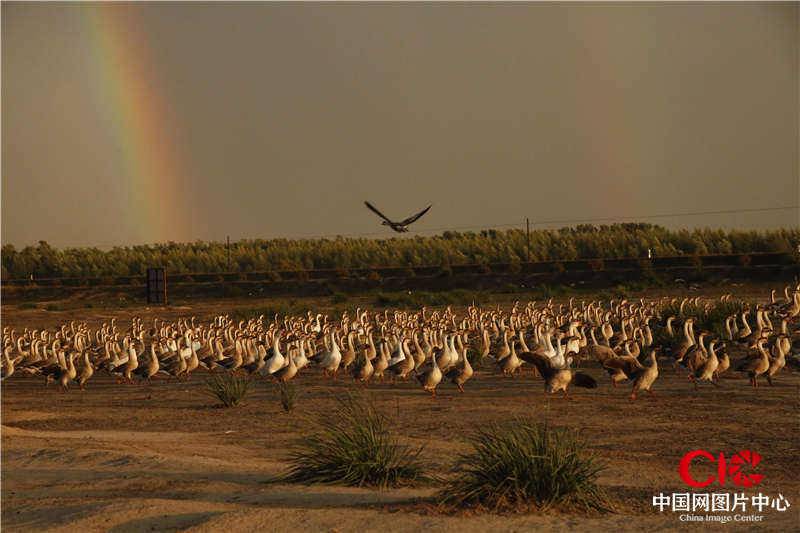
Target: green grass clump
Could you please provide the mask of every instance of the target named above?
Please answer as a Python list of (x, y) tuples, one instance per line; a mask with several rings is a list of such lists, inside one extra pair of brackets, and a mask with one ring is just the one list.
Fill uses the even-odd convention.
[(415, 450), (399, 444), (391, 435), (389, 418), (375, 409), (370, 403), (349, 396), (337, 400), (338, 404), (332, 411), (317, 419), (322, 433), (301, 439), (300, 450), (292, 453), (289, 460), (292, 465), (287, 474), (275, 480), (309, 484), (316, 483), (355, 486), (372, 486), (380, 488), (396, 487), (413, 482), (427, 479), (423, 472), (423, 466), (419, 459), (422, 448)]
[(279, 384), (279, 398), (284, 411), (289, 412), (294, 409), (296, 402), (296, 391), (293, 384), (289, 382), (283, 382)]
[(269, 322), (274, 320), (276, 314), (280, 320), (284, 316), (300, 315), (305, 313), (306, 308), (300, 305), (294, 300), (290, 300), (289, 302), (277, 301), (267, 305), (255, 307), (234, 309), (228, 314), (232, 320), (236, 321), (243, 320), (247, 320), (264, 315), (264, 321)]
[(17, 307), (17, 309), (22, 310), (37, 309), (39, 305), (33, 302), (25, 302), (20, 304)]
[(234, 407), (239, 406), (247, 393), (250, 382), (249, 376), (240, 376), (233, 373), (226, 373), (221, 375), (217, 374), (206, 380), (209, 394), (219, 399), (222, 404), (226, 407)]
[(681, 339), (682, 335), (676, 325), (681, 324), (689, 317), (695, 318), (695, 333), (702, 331), (709, 331), (719, 338), (727, 338), (727, 331), (725, 325), (726, 318), (734, 314), (739, 315), (744, 311), (750, 309), (753, 313), (756, 306), (744, 300), (730, 300), (696, 304), (692, 302), (686, 302), (681, 313), (679, 301), (668, 304), (662, 308), (661, 313), (665, 323), (667, 317), (675, 316), (679, 323), (673, 324), (673, 328)]
[(474, 451), (460, 455), (455, 469), (458, 473), (436, 496), (441, 505), (465, 505), (490, 508), (495, 510), (516, 509), (531, 505), (546, 508), (553, 504), (578, 504), (590, 509), (610, 511), (611, 506), (602, 488), (596, 484), (596, 478), (604, 468), (593, 454), (585, 450), (584, 445), (572, 431), (555, 429), (543, 424), (523, 421), (507, 427), (495, 426), (479, 430), (470, 440)]

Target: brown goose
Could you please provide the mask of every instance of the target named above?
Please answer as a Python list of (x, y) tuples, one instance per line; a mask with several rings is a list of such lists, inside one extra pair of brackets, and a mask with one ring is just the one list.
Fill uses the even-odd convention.
[(597, 382), (590, 376), (581, 372), (573, 372), (570, 367), (571, 355), (566, 358), (566, 365), (562, 368), (555, 368), (550, 358), (544, 355), (533, 352), (528, 352), (525, 354), (525, 360), (535, 365), (545, 382), (545, 394), (563, 390), (565, 397), (568, 397), (567, 386), (573, 382), (576, 386), (587, 388), (597, 388)]
[(81, 390), (85, 390), (85, 383), (93, 376), (94, 372), (94, 368), (89, 358), (89, 352), (85, 351), (83, 354), (83, 365), (80, 372), (77, 376), (76, 380)]
[(778, 372), (785, 367), (786, 363), (785, 356), (780, 339), (775, 341), (775, 348), (777, 346), (778, 356), (771, 359), (769, 368), (765, 374), (765, 376), (770, 386), (773, 386), (772, 377)]
[(367, 350), (364, 350), (363, 356), (363, 361), (355, 366), (352, 371), (352, 374), (356, 383), (362, 383), (366, 386), (374, 371), (374, 368), (372, 362), (368, 356)]
[(729, 355), (726, 350), (726, 343), (723, 342), (721, 345), (722, 352), (718, 355), (719, 363), (717, 369), (714, 374), (715, 381), (719, 381), (720, 375), (727, 371), (730, 367), (730, 359)]
[(708, 381), (716, 386), (720, 386), (715, 382), (713, 380), (719, 366), (719, 360), (715, 351), (715, 346), (719, 339), (714, 339), (710, 341), (708, 350), (709, 354), (708, 358), (697, 365), (689, 375), (689, 379), (692, 379), (697, 386), (697, 381)]
[(380, 340), (380, 344), (379, 348), (380, 354), (375, 359), (373, 365), (373, 375), (381, 378), (382, 383), (385, 378), (384, 376), (385, 372), (388, 367), (389, 355), (386, 338)]
[(150, 357), (149, 361), (142, 361), (133, 372), (142, 379), (148, 381), (148, 384), (152, 384), (151, 378), (157, 374), (160, 369), (160, 364), (155, 349), (155, 342), (152, 342), (150, 348)]
[(56, 373), (54, 377), (59, 383), (58, 388), (59, 392), (68, 390), (68, 383), (76, 377), (77, 373), (76, 367), (74, 365), (74, 359), (78, 354), (77, 352), (71, 351), (67, 359), (67, 367)]
[(638, 374), (644, 367), (639, 362), (637, 358), (632, 356), (628, 351), (628, 355), (611, 357), (606, 359), (602, 362), (603, 367), (609, 375), (615, 388), (616, 388), (619, 381), (623, 381), (629, 379), (633, 376)]
[(503, 372), (505, 377), (510, 375), (513, 377), (514, 372), (521, 368), (523, 361), (517, 354), (515, 349), (516, 341), (512, 340), (510, 344), (510, 354), (501, 360), (497, 361), (498, 366)]
[(409, 341), (408, 339), (404, 339), (399, 343), (400, 351), (404, 358), (399, 361), (394, 365), (389, 367), (389, 370), (396, 376), (405, 380), (407, 379), (408, 375), (416, 366), (416, 362), (410, 354)]
[(698, 336), (697, 342), (687, 350), (683, 358), (674, 362), (677, 364), (681, 364), (690, 370), (690, 374), (689, 378), (691, 379), (691, 373), (692, 373), (706, 362), (708, 358), (708, 352), (705, 347), (704, 342), (705, 337), (709, 336), (710, 332), (701, 332)]
[(694, 320), (693, 318), (688, 318), (684, 323), (683, 330), (684, 328), (684, 338), (673, 346), (672, 350), (672, 354), (674, 358), (673, 368), (677, 368), (677, 362), (682, 360), (689, 348), (695, 344), (692, 328)]
[(298, 368), (294, 357), (290, 350), (287, 350), (288, 352), (285, 358), (289, 363), (272, 374), (277, 381), (281, 383), (285, 383), (295, 377), (298, 371)]
[(417, 379), (423, 387), (425, 391), (431, 392), (432, 398), (435, 398), (435, 388), (441, 381), (443, 376), (435, 357), (432, 360), (432, 367), (424, 372), (416, 376)]
[(355, 335), (355, 331), (350, 331), (345, 338), (345, 340), (342, 352), (342, 356), (340, 365), (343, 371), (347, 372), (348, 369), (355, 359), (355, 350), (353, 342), (353, 338)]
[(595, 328), (590, 328), (590, 336), (592, 343), (588, 343), (580, 348), (578, 352), (578, 360), (588, 359), (592, 359), (601, 363), (608, 358), (616, 357), (618, 355), (609, 347), (598, 343), (595, 334)]
[(2, 381), (10, 377), (14, 374), (15, 370), (15, 359), (11, 359), (9, 356), (10, 348), (6, 347), (3, 351), (3, 355), (5, 364), (2, 368)]
[(650, 353), (650, 364), (646, 366), (630, 377), (633, 381), (633, 387), (631, 395), (631, 399), (635, 399), (635, 392), (638, 390), (645, 390), (652, 395), (656, 395), (651, 389), (651, 387), (658, 375), (658, 366), (656, 354), (657, 350), (653, 349)]
[(741, 372), (745, 372), (749, 375), (750, 382), (753, 387), (758, 387), (757, 378), (768, 371), (770, 367), (770, 362), (768, 354), (764, 346), (766, 339), (762, 338), (757, 341), (756, 348), (759, 352), (760, 357), (750, 358), (743, 361), (735, 368)]
[(463, 393), (464, 391), (462, 385), (473, 376), (473, 369), (467, 356), (467, 348), (462, 348), (462, 362), (459, 364), (451, 368), (445, 375), (452, 383), (457, 385), (459, 392)]

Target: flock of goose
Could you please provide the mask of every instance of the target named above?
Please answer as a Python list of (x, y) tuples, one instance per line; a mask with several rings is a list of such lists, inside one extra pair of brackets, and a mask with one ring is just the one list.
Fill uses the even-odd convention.
[[(63, 391), (73, 382), (83, 389), (88, 380), (102, 371), (116, 377), (119, 383), (132, 383), (157, 377), (185, 379), (199, 369), (269, 376), (279, 383), (295, 379), (304, 368), (316, 366), (334, 380), (340, 372), (350, 374), (356, 383), (366, 385), (372, 379), (407, 380), (412, 374), (433, 398), (441, 382), (450, 381), (461, 391), (474, 374), (473, 365), (489, 361), (506, 376), (525, 372), (525, 365), (544, 381), (545, 394), (561, 391), (568, 397), (567, 386), (597, 388), (597, 381), (587, 373), (577, 370), (583, 360), (595, 361), (608, 374), (614, 387), (626, 379), (633, 384), (632, 399), (638, 391), (650, 391), (659, 374), (658, 353), (670, 358), (675, 369), (686, 368), (690, 381), (717, 384), (720, 375), (731, 369), (747, 374), (752, 386), (758, 386), (758, 378), (764, 376), (771, 385), (778, 372), (796, 358), (792, 351), (794, 333), (789, 326), (800, 313), (800, 287), (785, 287), (783, 300), (772, 290), (770, 304), (727, 317), (725, 339), (713, 338), (711, 332), (694, 332), (695, 318), (686, 318), (680, 326), (674, 316), (663, 316), (662, 310), (676, 299), (597, 302), (560, 304), (515, 303), (509, 311), (468, 306), (462, 316), (451, 309), (371, 312), (359, 309), (334, 320), (323, 314), (267, 318), (263, 316), (235, 323), (227, 316), (218, 316), (203, 324), (194, 317), (170, 323), (157, 319), (147, 328), (141, 318), (134, 318), (125, 330), (114, 319), (94, 330), (84, 323), (69, 322), (54, 330), (26, 329), (20, 333), (7, 327), (3, 329), (2, 380), (17, 375), (44, 377), (45, 386), (54, 380)], [(728, 344), (748, 349), (746, 355), (733, 361), (726, 350)], [(681, 316), (687, 303), (710, 307), (713, 302), (687, 298), (680, 302)], [(659, 331), (656, 343), (651, 325)], [(747, 321), (754, 313), (755, 325)]]

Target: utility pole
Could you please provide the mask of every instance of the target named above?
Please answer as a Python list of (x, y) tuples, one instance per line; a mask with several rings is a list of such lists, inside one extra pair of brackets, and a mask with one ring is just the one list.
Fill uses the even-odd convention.
[(530, 260), (530, 227), (529, 218), (526, 218), (526, 224), (527, 232), (526, 230), (527, 240), (526, 259), (526, 263), (531, 261)]
[(227, 236), (227, 246), (226, 244), (227, 252), (227, 271), (230, 272), (230, 238), (231, 237)]

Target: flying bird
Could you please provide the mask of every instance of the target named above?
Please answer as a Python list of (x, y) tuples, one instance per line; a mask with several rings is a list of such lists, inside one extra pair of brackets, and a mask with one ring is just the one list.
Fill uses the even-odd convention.
[(399, 222), (395, 222), (391, 220), (384, 215), (368, 202), (364, 201), (365, 205), (371, 210), (383, 219), (382, 225), (390, 226), (395, 232), (408, 232), (408, 226), (426, 213), (433, 205), (429, 206), (417, 214)]

